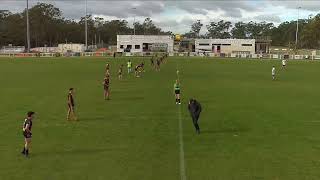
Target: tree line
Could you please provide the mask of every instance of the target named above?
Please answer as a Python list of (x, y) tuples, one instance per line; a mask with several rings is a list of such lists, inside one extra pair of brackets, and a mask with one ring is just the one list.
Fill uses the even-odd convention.
[(206, 26), (207, 30), (206, 34), (200, 36), (200, 32), (203, 26), (200, 20), (198, 20), (192, 24), (189, 32), (184, 35), (191, 38), (219, 38), (223, 39), (228, 38), (249, 39), (253, 38), (254, 39), (265, 39), (272, 40), (272, 46), (284, 46), (294, 48), (316, 49), (320, 48), (320, 13), (312, 18), (306, 19), (299, 19), (298, 40), (297, 48), (296, 45), (296, 39), (297, 21), (287, 21), (282, 23), (276, 27), (273, 23), (261, 22), (238, 22), (233, 25), (231, 22), (222, 20), (217, 22), (211, 22)]
[[(64, 18), (60, 9), (53, 6), (54, 5), (43, 3), (38, 3), (38, 4), (29, 9), (29, 15), (31, 43), (31, 47), (55, 46), (60, 43), (85, 43), (85, 17), (81, 17), (79, 21)], [(96, 17), (89, 15), (87, 16), (88, 32), (88, 45), (102, 43), (105, 45), (111, 44), (116, 44), (116, 34), (133, 34), (133, 28), (129, 26), (127, 21), (123, 20), (116, 20), (106, 21), (102, 18)], [(26, 43), (26, 11), (19, 13), (13, 13), (7, 10), (0, 10), (0, 46), (11, 44), (18, 46), (24, 46)], [(165, 32), (155, 25), (150, 18), (146, 18), (142, 23), (138, 22), (134, 22), (135, 31), (137, 35), (146, 34), (155, 34), (159, 35), (168, 34), (173, 34), (170, 32)]]
[[(277, 46), (282, 46), (295, 47), (296, 33), (296, 21), (286, 21), (277, 26), (272, 23), (262, 22), (239, 22), (232, 24), (231, 22), (222, 20), (217, 22), (213, 21), (206, 25), (207, 30), (205, 34), (199, 34), (204, 25), (199, 19), (190, 26), (190, 31), (181, 36), (191, 38), (239, 38), (243, 39), (252, 38), (267, 38), (272, 39), (272, 45)], [(65, 42), (70, 43), (85, 43), (85, 34), (85, 17), (81, 17), (79, 21), (74, 20), (63, 17), (60, 9), (50, 4), (44, 3), (39, 3), (29, 9), (31, 40), (31, 47), (50, 46), (56, 46), (57, 44)], [(172, 32), (164, 31), (159, 27), (154, 24), (151, 18), (147, 18), (142, 22), (134, 22), (134, 28), (129, 26), (127, 20), (115, 20), (107, 21), (102, 18), (89, 15), (87, 16), (88, 30), (88, 44), (94, 44), (111, 45), (116, 44), (116, 35), (121, 34), (133, 34), (134, 30), (137, 35), (172, 35)], [(0, 10), (0, 46), (11, 44), (23, 46), (26, 44), (26, 12), (14, 13), (7, 10)], [(299, 20), (299, 25), (298, 48), (308, 48), (315, 49), (320, 48), (320, 13), (312, 18)]]

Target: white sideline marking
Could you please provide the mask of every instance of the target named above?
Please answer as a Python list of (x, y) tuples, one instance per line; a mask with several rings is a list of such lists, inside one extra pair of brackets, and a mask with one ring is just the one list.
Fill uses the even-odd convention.
[(185, 162), (184, 151), (183, 134), (182, 118), (181, 115), (181, 107), (179, 104), (179, 136), (180, 152), (180, 174), (181, 180), (187, 180), (186, 175)]

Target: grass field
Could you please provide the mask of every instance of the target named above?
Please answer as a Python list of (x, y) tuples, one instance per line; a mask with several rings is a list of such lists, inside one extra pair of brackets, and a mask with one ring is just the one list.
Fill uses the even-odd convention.
[[(102, 58), (36, 59), (9, 59), (1, 58), (0, 63), (0, 110), (0, 136), (0, 180), (18, 180), (22, 179), (39, 180), (174, 180), (181, 179), (180, 169), (179, 110), (181, 113), (186, 180), (313, 180), (320, 179), (320, 79), (320, 62), (289, 61), (287, 70), (280, 70), (280, 61), (224, 60), (197, 58), (169, 58), (167, 63), (162, 66), (161, 72), (150, 71), (148, 58), (146, 71), (142, 78), (125, 75), (123, 81), (117, 80), (116, 73), (119, 64), (127, 62), (126, 58), (110, 60), (112, 75), (110, 101), (104, 101), (102, 83), (106, 60)], [(37, 115), (34, 123), (31, 155), (28, 160), (20, 154), (23, 143), (21, 128), (25, 114), (29, 110), (37, 111)], [(195, 97), (202, 103), (203, 109), (200, 120), (201, 134), (196, 136), (187, 108), (187, 100), (191, 97)], [(66, 122), (66, 96), (68, 87), (75, 87), (76, 105), (80, 122)], [(176, 67), (179, 67), (182, 86), (183, 105), (174, 105), (173, 86), (176, 76)], [(278, 70), (278, 81), (271, 81), (271, 68), (274, 64)], [(135, 58), (134, 63), (141, 62), (141, 58)]]

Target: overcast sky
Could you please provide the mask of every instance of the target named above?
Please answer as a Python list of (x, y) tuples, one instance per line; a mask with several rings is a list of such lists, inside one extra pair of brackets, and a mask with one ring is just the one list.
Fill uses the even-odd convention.
[[(147, 17), (151, 17), (155, 24), (167, 31), (171, 31), (175, 33), (183, 33), (189, 31), (193, 21), (200, 19), (205, 25), (212, 21), (225, 20), (233, 22), (242, 21), (263, 21), (272, 22), (276, 25), (284, 21), (291, 20), (296, 20), (298, 17), (298, 7), (301, 7), (300, 13), (300, 18), (307, 18), (311, 15), (315, 15), (320, 13), (320, 1), (312, 0), (297, 0), (293, 1), (265, 0), (204, 0), (200, 1), (164, 0), (153, 1), (149, 0), (139, 1), (124, 1), (120, 0), (116, 1), (106, 0), (88, 0), (88, 13), (102, 17), (106, 20), (115, 19), (126, 19), (131, 25), (134, 19), (141, 21)], [(71, 19), (79, 19), (79, 17), (84, 16), (85, 0), (29, 0), (31, 5), (41, 2), (51, 3), (62, 10), (64, 16)], [(0, 9), (9, 10), (15, 12), (22, 11), (26, 4), (26, 0), (0, 0)]]

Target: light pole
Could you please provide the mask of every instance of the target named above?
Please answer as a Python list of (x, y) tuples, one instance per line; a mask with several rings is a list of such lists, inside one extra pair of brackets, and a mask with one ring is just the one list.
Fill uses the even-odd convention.
[(29, 1), (27, 0), (26, 16), (27, 26), (27, 51), (29, 54), (30, 50), (30, 37), (29, 22)]
[[(135, 34), (135, 12), (134, 14), (134, 19), (133, 24), (134, 36)], [(138, 8), (132, 8), (132, 10), (136, 10)]]
[(309, 23), (312, 19), (313, 15), (311, 13), (308, 17), (308, 21)]
[(88, 39), (88, 32), (87, 17), (87, 0), (85, 0), (85, 50), (89, 49), (88, 48), (88, 41), (87, 43)]
[(296, 40), (295, 45), (296, 43), (296, 48), (297, 50), (298, 42), (298, 38), (299, 24), (299, 16), (301, 7), (298, 7), (298, 16), (297, 20), (296, 33)]
[(97, 48), (97, 33), (98, 35), (98, 45), (101, 46), (101, 40), (100, 33), (101, 29), (100, 31), (102, 24), (103, 26), (103, 20), (105, 19), (101, 18), (95, 17), (94, 28), (95, 26), (95, 44)]

